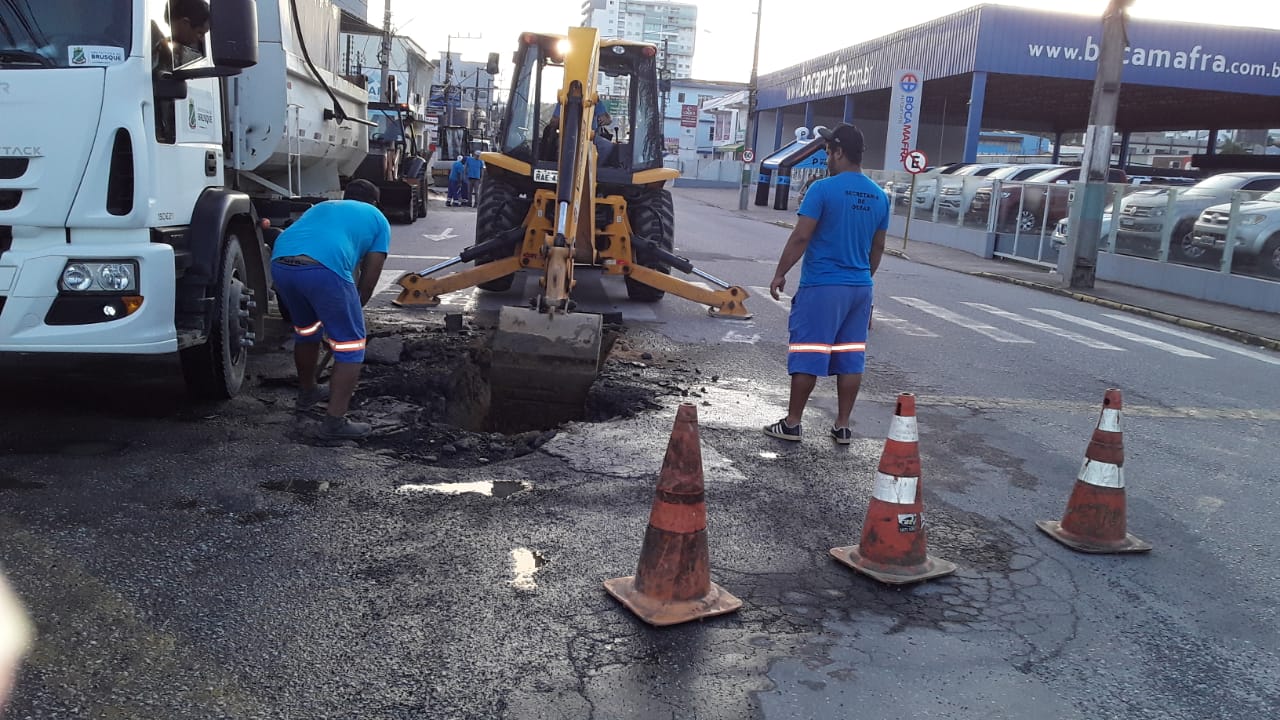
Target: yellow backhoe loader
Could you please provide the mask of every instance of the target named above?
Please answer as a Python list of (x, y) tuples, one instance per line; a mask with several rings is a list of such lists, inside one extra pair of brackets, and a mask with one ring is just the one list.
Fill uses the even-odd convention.
[[(602, 324), (600, 315), (574, 312), (575, 270), (592, 266), (607, 275), (623, 276), (630, 300), (656, 303), (668, 292), (708, 306), (711, 316), (747, 319), (746, 292), (694, 267), (689, 260), (674, 254), (674, 214), (671, 194), (664, 188), (679, 172), (662, 166), (663, 136), (658, 100), (657, 52), (654, 44), (600, 39), (596, 28), (571, 28), (568, 35), (526, 33), (521, 36), (510, 95), (496, 141), (497, 151), (481, 154), (485, 164), (477, 211), (477, 242), (456, 257), (399, 279), (398, 306), (435, 306), (444, 294), (475, 286), (497, 292), (509, 290), (517, 271), (540, 272), (539, 291), (526, 308), (502, 307), (493, 345), (490, 379), (495, 398), (538, 406), (581, 403), (599, 371)], [(628, 99), (609, 140), (596, 132), (598, 113), (603, 112), (596, 85), (601, 76)], [(669, 276), (672, 267), (710, 282), (715, 289)], [(435, 274), (466, 262), (476, 264), (471, 268), (439, 277)]]

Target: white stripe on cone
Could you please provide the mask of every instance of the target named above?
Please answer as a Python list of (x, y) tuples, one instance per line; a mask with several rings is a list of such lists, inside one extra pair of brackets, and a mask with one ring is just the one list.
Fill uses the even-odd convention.
[(1122, 489), (1125, 488), (1123, 468), (1113, 463), (1099, 462), (1086, 457), (1083, 463), (1077, 479), (1082, 482), (1099, 487)]
[(895, 415), (891, 423), (888, 434), (889, 439), (901, 442), (918, 442), (918, 431), (917, 418), (914, 416), (907, 417)]
[(1103, 409), (1098, 426), (1099, 430), (1111, 432), (1121, 432), (1120, 421), (1120, 411), (1115, 409)]
[(873, 487), (873, 497), (884, 502), (902, 505), (906, 505), (914, 503), (916, 497), (919, 479), (918, 477), (895, 477), (877, 471)]

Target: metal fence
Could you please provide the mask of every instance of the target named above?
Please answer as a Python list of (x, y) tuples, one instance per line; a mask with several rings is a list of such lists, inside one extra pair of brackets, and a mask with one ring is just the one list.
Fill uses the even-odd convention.
[[(1272, 280), (1280, 280), (1280, 190), (1268, 193), (1240, 190), (1210, 193), (1185, 187), (1113, 184), (1108, 187), (1109, 201), (1104, 212), (1100, 251)], [(1069, 229), (1069, 217), (1076, 198), (1081, 197), (1084, 183), (1043, 184), (926, 174), (917, 177), (913, 191), (909, 174), (903, 172), (866, 171), (889, 195), (895, 216), (912, 215), (913, 221), (935, 223), (995, 234), (995, 255), (1049, 267), (1056, 266)]]

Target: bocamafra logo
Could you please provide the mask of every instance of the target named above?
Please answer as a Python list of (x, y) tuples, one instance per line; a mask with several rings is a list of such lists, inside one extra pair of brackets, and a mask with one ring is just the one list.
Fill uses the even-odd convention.
[(908, 73), (903, 75), (900, 81), (900, 86), (903, 91), (907, 93), (912, 93), (918, 88), (918, 79), (913, 73)]
[(72, 50), (72, 54), (71, 63), (74, 65), (84, 65), (88, 61), (83, 47), (74, 47)]
[(904, 94), (901, 99), (901, 104), (897, 111), (898, 115), (898, 123), (902, 127), (899, 161), (904, 163), (915, 144), (913, 140), (915, 125), (914, 119), (916, 98), (913, 94), (919, 87), (919, 78), (913, 73), (906, 73), (900, 78), (899, 85)]
[(193, 101), (189, 99), (188, 102), (188, 127), (193, 130), (197, 128), (197, 118), (196, 109)]

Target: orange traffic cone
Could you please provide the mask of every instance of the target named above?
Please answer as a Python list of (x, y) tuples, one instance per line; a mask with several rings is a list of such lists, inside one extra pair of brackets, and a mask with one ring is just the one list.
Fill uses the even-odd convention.
[(1061, 521), (1038, 521), (1036, 526), (1056, 540), (1076, 550), (1091, 553), (1122, 553), (1151, 551), (1151, 545), (1127, 533), (1123, 438), (1121, 426), (1122, 394), (1119, 389), (1108, 389), (1105, 394), (1102, 411), (1088, 447), (1065, 513)]
[(685, 403), (680, 405), (663, 463), (649, 522), (643, 542), (638, 567), (634, 576), (611, 579), (604, 583), (605, 589), (634, 613), (653, 626), (664, 626), (732, 612), (742, 607), (741, 601), (710, 580), (703, 478), (696, 405)]
[(928, 556), (920, 481), (921, 469), (914, 394), (901, 393), (881, 458), (859, 546), (831, 548), (830, 555), (853, 569), (886, 583), (899, 584), (921, 581), (953, 573), (957, 568), (956, 564)]

